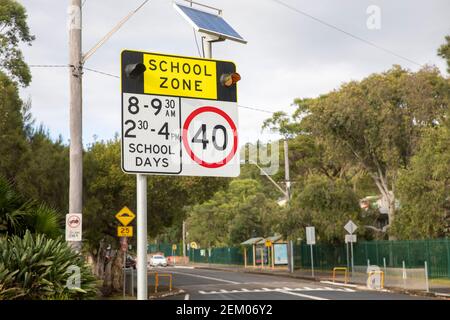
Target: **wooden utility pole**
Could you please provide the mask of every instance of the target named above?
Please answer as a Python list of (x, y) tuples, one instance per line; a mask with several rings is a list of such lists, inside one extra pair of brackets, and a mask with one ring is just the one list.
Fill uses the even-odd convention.
[[(83, 150), (82, 143), (82, 76), (83, 72), (82, 51), (82, 21), (81, 0), (70, 0), (69, 13), (69, 58), (70, 72), (69, 76), (70, 80), (70, 173), (69, 196), (69, 213), (82, 213), (82, 179), (83, 175), (82, 160), (82, 154)], [(81, 248), (81, 242), (73, 242), (73, 247), (79, 251)]]

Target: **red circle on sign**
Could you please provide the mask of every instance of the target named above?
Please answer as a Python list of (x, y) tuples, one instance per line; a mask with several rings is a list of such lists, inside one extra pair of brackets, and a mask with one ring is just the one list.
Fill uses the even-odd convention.
[(68, 217), (68, 223), (69, 227), (74, 228), (78, 227), (80, 225), (80, 221), (79, 217), (75, 215), (72, 215)]
[[(220, 109), (210, 106), (205, 106), (197, 109), (188, 116), (183, 126), (183, 143), (185, 148), (191, 159), (198, 163), (200, 165), (207, 168), (218, 168), (223, 166), (229, 162), (234, 156), (237, 150), (238, 146), (237, 130), (236, 126), (231, 118), (225, 112)], [(222, 160), (217, 162), (207, 162), (197, 157), (194, 153), (189, 145), (187, 138), (187, 132), (190, 124), (194, 118), (200, 114), (206, 112), (210, 112), (218, 114), (224, 118), (230, 126), (233, 132), (233, 147), (229, 154)]]

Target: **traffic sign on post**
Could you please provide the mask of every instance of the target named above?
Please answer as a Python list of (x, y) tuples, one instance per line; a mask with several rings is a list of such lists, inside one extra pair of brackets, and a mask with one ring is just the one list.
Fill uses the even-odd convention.
[(316, 241), (315, 238), (315, 227), (306, 227), (306, 234), (307, 244), (310, 245), (314, 245)]
[(129, 173), (168, 175), (236, 177), (240, 172), (240, 165), (238, 147), (238, 119), (236, 82), (241, 78), (236, 72), (236, 67), (233, 62), (124, 50), (122, 54), (122, 168), (124, 172)]
[(118, 226), (117, 229), (117, 233), (118, 237), (133, 237), (133, 227), (131, 226)]
[(352, 234), (356, 231), (357, 227), (357, 225), (351, 220), (349, 220), (345, 226), (344, 225), (345, 230), (351, 234)]
[(129, 208), (125, 206), (116, 214), (116, 218), (123, 226), (127, 226), (130, 222), (134, 220), (135, 216), (135, 215)]

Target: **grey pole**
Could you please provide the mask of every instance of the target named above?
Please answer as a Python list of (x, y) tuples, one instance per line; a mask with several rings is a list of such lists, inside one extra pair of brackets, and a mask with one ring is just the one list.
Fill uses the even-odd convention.
[(147, 176), (140, 174), (136, 174), (137, 182), (137, 251), (137, 300), (148, 300), (148, 288), (147, 265)]
[(425, 271), (424, 269), (425, 274), (426, 288), (426, 292), (429, 292), (429, 286), (428, 275), (428, 271), (427, 260), (426, 262), (425, 260), (424, 265)]
[[(83, 174), (82, 169), (82, 67), (82, 23), (81, 0), (70, 0), (69, 15), (69, 55), (70, 73), (69, 77), (70, 89), (70, 146), (69, 199), (69, 213), (82, 213), (82, 178)], [(75, 240), (71, 245), (76, 250), (81, 251), (81, 242)]]
[(123, 296), (125, 299), (126, 293), (126, 251), (124, 251), (123, 256), (124, 254), (123, 267)]
[(313, 279), (314, 277), (314, 267), (313, 252), (313, 246), (311, 243), (310, 247), (311, 255), (311, 262), (312, 274)]
[(183, 254), (184, 264), (186, 260), (186, 222), (187, 221), (183, 220), (182, 227), (182, 234), (183, 250)]
[(288, 141), (287, 137), (285, 137), (284, 142), (284, 149), (285, 167), (285, 172), (286, 190), (287, 197), (286, 201), (289, 202), (291, 193), (290, 190), (290, 180), (289, 167), (288, 148)]
[[(351, 274), (353, 280), (354, 274), (354, 258), (353, 245), (353, 241), (350, 242), (351, 252)], [(352, 238), (351, 240), (353, 240)]]
[(205, 54), (205, 58), (210, 59), (212, 59), (212, 42), (210, 41), (205, 37), (201, 38), (203, 39)]
[(350, 268), (349, 255), (349, 251), (348, 242), (346, 242), (346, 255), (347, 267), (348, 271)]

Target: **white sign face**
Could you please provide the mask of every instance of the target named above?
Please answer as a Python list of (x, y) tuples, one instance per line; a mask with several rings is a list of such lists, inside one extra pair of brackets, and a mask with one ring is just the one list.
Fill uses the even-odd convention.
[(65, 237), (66, 241), (82, 241), (82, 214), (76, 213), (70, 213), (66, 215), (66, 225), (65, 232), (66, 230)]
[(344, 225), (345, 230), (351, 234), (352, 234), (356, 231), (357, 227), (357, 225), (351, 220), (349, 220), (345, 226)]
[(139, 94), (123, 93), (122, 125), (122, 166), (124, 171), (130, 173), (161, 174), (195, 176), (211, 176), (234, 177), (240, 174), (240, 165), (238, 147), (238, 114), (236, 102), (218, 101)]
[(315, 227), (306, 227), (306, 232), (307, 244), (310, 245), (314, 245), (316, 243), (315, 236)]
[(357, 241), (357, 235), (352, 234), (348, 234), (346, 235), (345, 236), (345, 243), (356, 243)]

